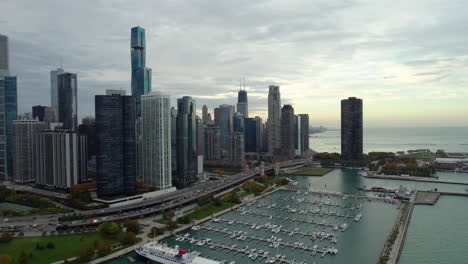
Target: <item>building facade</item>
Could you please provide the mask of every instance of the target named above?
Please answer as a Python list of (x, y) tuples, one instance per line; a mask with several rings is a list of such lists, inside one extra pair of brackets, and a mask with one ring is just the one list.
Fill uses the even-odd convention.
[(17, 119), (18, 114), (17, 107), (17, 77), (6, 76), (0, 77), (0, 180), (7, 180), (13, 176), (13, 121)]
[(46, 106), (37, 105), (32, 107), (32, 118), (35, 119), (37, 118), (40, 121), (44, 121), (45, 111)]
[(176, 121), (177, 125), (177, 147), (177, 175), (173, 178), (176, 186), (181, 188), (192, 185), (197, 179), (197, 150), (196, 127), (196, 122), (195, 118), (196, 114), (196, 107), (195, 100), (188, 96), (182, 97), (184, 98), (178, 99), (177, 104), (178, 108)]
[(204, 150), (204, 154), (205, 160), (221, 160), (221, 135), (220, 128), (217, 126), (213, 124), (209, 124), (205, 126), (204, 135), (205, 146)]
[(268, 132), (268, 149), (270, 154), (273, 155), (282, 151), (280, 150), (281, 144), (281, 109), (280, 86), (271, 85), (269, 86), (268, 103), (268, 118), (267, 122), (268, 126), (267, 128)]
[(151, 76), (152, 72), (150, 68), (146, 68), (146, 50), (145, 29), (138, 26), (131, 29), (131, 66), (132, 70), (131, 79), (131, 87), (132, 95), (135, 99), (136, 107), (136, 114), (137, 118), (141, 116), (141, 96), (150, 92), (151, 90)]
[(51, 107), (46, 107), (44, 110), (44, 119), (43, 121), (47, 123), (55, 123), (57, 121), (56, 116), (56, 111), (54, 107), (50, 106)]
[(244, 117), (244, 118), (248, 118), (248, 104), (247, 91), (243, 90), (239, 90), (238, 94), (237, 111), (237, 112), (241, 113)]
[(363, 151), (363, 105), (362, 100), (355, 97), (350, 97), (341, 101), (341, 154), (343, 160), (358, 160), (362, 159)]
[(142, 166), (143, 182), (154, 187), (158, 190), (163, 190), (172, 188), (172, 176), (171, 153), (171, 107), (169, 95), (158, 92), (152, 92), (141, 97), (142, 115)]
[(13, 162), (14, 166), (14, 170), (13, 178), (14, 182), (22, 184), (35, 182), (34, 163), (34, 153), (33, 149), (35, 137), (35, 134), (40, 131), (49, 129), (47, 123), (36, 120), (15, 120), (13, 123), (13, 149), (14, 157)]
[(244, 133), (242, 132), (232, 132), (229, 138), (229, 150), (230, 148), (229, 155), (229, 161), (230, 161), (232, 165), (237, 165), (235, 166), (243, 167), (245, 163), (245, 152)]
[(221, 136), (221, 149), (222, 153), (221, 154), (224, 159), (229, 159), (229, 138), (233, 130), (233, 124), (234, 106), (224, 104), (214, 109), (215, 121), (214, 123), (220, 128)]
[(0, 35), (0, 78), (7, 76), (9, 76), (9, 52), (8, 41), (8, 37), (3, 35)]
[(262, 138), (263, 130), (262, 119), (258, 116), (254, 118), (245, 118), (244, 121), (244, 126), (245, 126), (244, 130), (245, 152), (262, 152), (262, 147), (263, 142)]
[(48, 130), (35, 133), (34, 148), (34, 163), (36, 183), (47, 187), (54, 188), (65, 189), (82, 182), (87, 179), (87, 162), (86, 137), (70, 131), (64, 130)]
[(295, 146), (294, 142), (295, 134), (295, 119), (294, 110), (291, 105), (284, 105), (281, 111), (281, 149), (282, 153), (281, 155), (282, 159), (290, 160), (295, 158)]
[(58, 76), (58, 110), (59, 122), (61, 122), (63, 126), (63, 129), (67, 129), (73, 131), (77, 131), (78, 127), (78, 117), (77, 94), (77, 75), (73, 73), (63, 73)]
[(64, 71), (61, 67), (56, 70), (52, 70), (50, 73), (51, 91), (51, 106), (54, 107), (56, 116), (57, 121), (59, 118), (58, 116), (59, 112), (59, 82), (58, 77), (59, 75), (64, 73)]
[(133, 97), (116, 95), (115, 96), (97, 95), (95, 98), (95, 119), (96, 141), (96, 169), (97, 175), (96, 179), (98, 197), (120, 195), (124, 194), (129, 195), (135, 193), (136, 187), (136, 161), (135, 138), (135, 102)]
[(202, 110), (202, 124), (204, 125), (208, 124), (208, 114), (209, 116), (208, 107), (205, 105), (203, 105)]
[(300, 145), (301, 155), (310, 149), (309, 144), (309, 115), (307, 114), (300, 114), (298, 115), (300, 122), (299, 120), (300, 132)]
[(171, 160), (172, 174), (173, 176), (177, 174), (177, 109), (173, 107), (172, 107), (170, 112), (171, 118)]

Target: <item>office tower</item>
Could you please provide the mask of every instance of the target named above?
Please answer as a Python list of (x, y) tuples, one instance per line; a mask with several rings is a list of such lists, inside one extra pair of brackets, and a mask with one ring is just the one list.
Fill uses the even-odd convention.
[(77, 112), (78, 114), (77, 101), (77, 75), (73, 73), (63, 73), (58, 76), (58, 119), (63, 125), (63, 129), (67, 129), (72, 131), (76, 131), (78, 127), (78, 119)]
[(10, 179), (13, 175), (13, 120), (17, 120), (17, 77), (6, 76), (2, 77), (0, 75), (0, 181)]
[(197, 147), (197, 154), (198, 156), (203, 155), (203, 149), (204, 145), (203, 140), (203, 127), (202, 120), (198, 117), (200, 116), (196, 116), (196, 129)]
[(279, 149), (281, 145), (281, 123), (280, 125), (281, 117), (281, 103), (279, 86), (271, 85), (269, 86), (268, 103), (268, 121), (267, 119), (268, 125), (267, 129), (268, 131), (268, 148), (271, 155), (281, 152)]
[(50, 71), (51, 92), (51, 106), (54, 107), (56, 116), (57, 121), (59, 118), (58, 116), (59, 112), (59, 86), (58, 75), (62, 74), (65, 72), (64, 71), (61, 67), (56, 70)]
[[(140, 117), (136, 117), (135, 122), (135, 144), (136, 150), (135, 148), (136, 162), (136, 175), (137, 179), (142, 179), (143, 175), (143, 167), (142, 169), (143, 163), (142, 142), (142, 120), (141, 115)], [(136, 114), (136, 106), (135, 108), (135, 116)]]
[(288, 160), (293, 159), (295, 155), (294, 140), (294, 123), (295, 119), (293, 106), (289, 105), (284, 105), (281, 111), (281, 142), (282, 158)]
[(40, 131), (49, 129), (47, 123), (36, 120), (15, 120), (13, 123), (13, 136), (14, 170), (13, 178), (16, 183), (22, 183), (20, 184), (35, 182), (34, 163), (34, 156), (33, 147), (35, 138), (35, 134)]
[(300, 124), (300, 140), (301, 146), (300, 145), (301, 152), (301, 156), (305, 151), (309, 150), (309, 118), (308, 114), (299, 114)]
[(298, 115), (294, 115), (294, 144), (295, 154), (296, 156), (300, 156), (302, 153), (301, 146), (302, 148), (301, 137), (301, 117)]
[(136, 161), (135, 138), (135, 99), (131, 96), (109, 95), (95, 95), (95, 116), (96, 142), (96, 169), (97, 175), (96, 179), (97, 193), (99, 197), (106, 196), (110, 196), (126, 194), (127, 195), (135, 193), (136, 187)]
[(44, 112), (44, 119), (43, 121), (50, 124), (51, 123), (55, 123), (56, 121), (56, 112), (54, 107), (45, 107)]
[(189, 186), (194, 183), (197, 179), (196, 177), (197, 173), (197, 161), (196, 138), (196, 124), (195, 120), (196, 110), (195, 100), (188, 96), (184, 96), (183, 98), (177, 100), (177, 104), (178, 108), (176, 121), (177, 125), (177, 173), (173, 180), (178, 188)]
[(208, 113), (207, 118), (207, 122), (208, 124), (212, 124), (213, 123), (212, 118), (212, 117), (211, 113)]
[(126, 91), (121, 89), (107, 89), (106, 91), (106, 95), (121, 95), (125, 96), (126, 95)]
[(203, 125), (208, 124), (208, 115), (209, 115), (208, 111), (208, 107), (205, 105), (203, 105), (202, 110), (202, 123)]
[(254, 118), (245, 118), (244, 121), (244, 127), (245, 125), (244, 132), (245, 152), (261, 152), (262, 150), (262, 134), (263, 130), (262, 119), (258, 116)]
[(48, 187), (65, 189), (82, 182), (87, 179), (86, 137), (71, 131), (65, 130), (47, 130), (35, 133), (34, 148), (34, 163), (36, 183)]
[(220, 160), (221, 158), (221, 134), (219, 126), (212, 124), (208, 124), (205, 128), (204, 134), (205, 148), (204, 154), (205, 158), (205, 160)]
[(230, 136), (229, 137), (229, 161), (230, 161), (235, 165), (243, 167), (245, 161), (244, 134), (243, 132), (232, 132)]
[(8, 41), (8, 37), (3, 35), (0, 35), (0, 78), (7, 76), (9, 76), (9, 58)]
[(46, 106), (37, 105), (32, 107), (32, 118), (35, 119), (37, 118), (40, 121), (44, 121), (45, 111)]
[(241, 113), (244, 117), (244, 118), (248, 118), (248, 107), (247, 92), (244, 90), (239, 90), (238, 95), (237, 112)]
[(362, 159), (363, 149), (363, 107), (362, 100), (355, 97), (350, 97), (341, 101), (341, 154), (343, 160), (358, 160)]
[(96, 131), (95, 118), (91, 116), (87, 116), (87, 117), (82, 118), (82, 124), (79, 125), (78, 130), (79, 134), (84, 135), (86, 136), (87, 140), (87, 151), (88, 151), (87, 155), (90, 160), (94, 157), (96, 156), (97, 148), (97, 140)]
[(243, 133), (244, 131), (244, 118), (243, 114), (239, 113), (240, 112), (235, 112), (233, 115), (233, 132), (239, 132)]
[(141, 97), (142, 117), (142, 166), (143, 182), (154, 187), (158, 190), (168, 189), (172, 187), (171, 146), (171, 127), (170, 96), (159, 92), (151, 92)]
[(220, 107), (214, 109), (215, 120), (214, 124), (220, 127), (221, 137), (221, 152), (222, 158), (227, 159), (229, 158), (229, 137), (233, 130), (233, 122), (234, 106), (224, 104), (219, 106)]
[(146, 48), (145, 33), (145, 29), (138, 26), (131, 29), (131, 64), (132, 68), (131, 81), (131, 87), (132, 95), (135, 99), (136, 103), (136, 116), (137, 118), (141, 116), (141, 96), (151, 91), (151, 69), (145, 67), (146, 65)]
[(176, 175), (177, 173), (177, 110), (173, 106), (170, 113), (171, 115), (171, 159), (172, 175)]

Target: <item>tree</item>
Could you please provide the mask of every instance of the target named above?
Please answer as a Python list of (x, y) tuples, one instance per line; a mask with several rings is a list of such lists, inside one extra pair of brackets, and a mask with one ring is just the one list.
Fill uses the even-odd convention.
[(136, 220), (132, 220), (128, 219), (124, 221), (124, 227), (126, 228), (127, 232), (139, 233), (141, 229), (140, 223)]
[(11, 264), (13, 263), (12, 260), (11, 256), (7, 255), (0, 255), (0, 264)]
[(96, 239), (95, 241), (94, 239), (93, 245), (95, 249), (98, 249), (100, 245), (99, 241)]
[(163, 218), (167, 220), (173, 220), (171, 219), (175, 216), (175, 212), (171, 211), (167, 211), (169, 212), (164, 212), (163, 214)]
[(173, 230), (177, 228), (178, 226), (176, 222), (174, 221), (169, 221), (167, 224), (167, 228), (171, 230)]
[(78, 262), (81, 263), (85, 263), (89, 261), (93, 255), (93, 250), (90, 248), (85, 248), (87, 249), (82, 249), (78, 257)]
[(122, 241), (123, 244), (131, 245), (136, 243), (137, 242), (137, 238), (135, 233), (131, 232), (127, 232), (123, 238)]
[(0, 243), (4, 243), (8, 242), (12, 239), (11, 237), (11, 233), (7, 232), (3, 232), (2, 234), (1, 232), (0, 239)]
[(152, 227), (149, 233), (148, 232), (148, 237), (150, 238), (154, 238), (156, 236), (162, 235), (164, 232), (164, 230), (160, 228), (156, 227)]
[(189, 224), (191, 221), (190, 217), (186, 215), (187, 216), (183, 216), (177, 219), (177, 223), (182, 224)]
[(99, 225), (98, 230), (99, 232), (105, 235), (112, 236), (114, 236), (121, 232), (120, 228), (119, 224), (118, 224), (114, 222), (106, 222)]
[(55, 247), (54, 243), (49, 241), (46, 246), (47, 248), (51, 249), (55, 248)]
[(109, 243), (106, 243), (102, 245), (98, 248), (98, 255), (101, 256), (101, 257), (109, 254), (111, 250), (110, 247)]

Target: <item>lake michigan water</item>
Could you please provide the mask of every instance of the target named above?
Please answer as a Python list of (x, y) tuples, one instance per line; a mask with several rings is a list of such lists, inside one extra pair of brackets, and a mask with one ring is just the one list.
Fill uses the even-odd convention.
[[(468, 152), (468, 127), (386, 127), (378, 127), (373, 128), (364, 128), (364, 152), (381, 151), (390, 151), (394, 152), (403, 150), (420, 149), (428, 149), (435, 151), (439, 149), (443, 149), (449, 152)], [(332, 130), (321, 133), (310, 134), (310, 148), (318, 152), (341, 152), (341, 135), (339, 130)]]

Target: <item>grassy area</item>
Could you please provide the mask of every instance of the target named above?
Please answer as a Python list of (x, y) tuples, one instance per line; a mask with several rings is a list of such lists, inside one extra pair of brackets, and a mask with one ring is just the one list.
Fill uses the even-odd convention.
[[(13, 260), (13, 263), (19, 263), (19, 259), (23, 252), (28, 258), (28, 263), (41, 264), (45, 264), (61, 260), (79, 255), (80, 250), (86, 248), (94, 248), (94, 241), (98, 240), (100, 244), (107, 242), (111, 244), (118, 242), (120, 238), (107, 238), (96, 232), (95, 233), (77, 234), (58, 236), (34, 237), (15, 238), (7, 243), (0, 243), (0, 250), (1, 254), (6, 254), (11, 256)], [(36, 244), (38, 243), (44, 246), (49, 242), (52, 242), (56, 246), (52, 249), (45, 248), (41, 250), (36, 249)]]
[(328, 168), (323, 168), (309, 167), (305, 167), (291, 173), (292, 174), (296, 175), (313, 176), (322, 176), (332, 171), (334, 169)]
[(214, 214), (221, 211), (226, 209), (230, 207), (231, 205), (231, 203), (224, 202), (220, 205), (211, 204), (210, 206), (202, 207), (189, 215), (189, 217), (193, 220), (198, 220)]
[(3, 210), (11, 210), (17, 212), (24, 212), (34, 209), (31, 207), (17, 204), (5, 202), (4, 203), (0, 203), (0, 209)]

